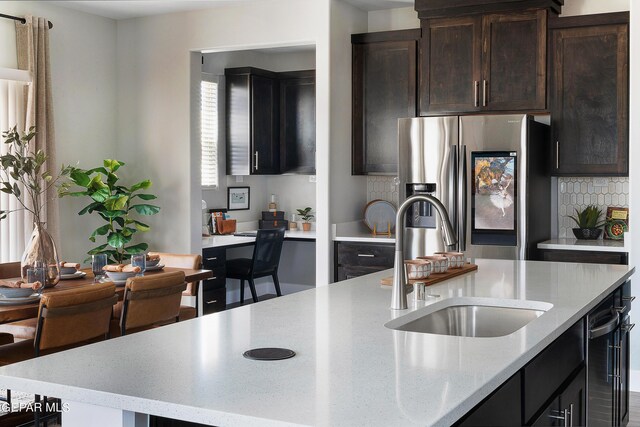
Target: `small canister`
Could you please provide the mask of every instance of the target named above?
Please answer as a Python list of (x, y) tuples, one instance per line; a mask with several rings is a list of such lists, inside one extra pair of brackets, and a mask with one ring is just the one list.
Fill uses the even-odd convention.
[(414, 292), (414, 300), (417, 301), (425, 300), (425, 283), (423, 282), (417, 282), (413, 284)]

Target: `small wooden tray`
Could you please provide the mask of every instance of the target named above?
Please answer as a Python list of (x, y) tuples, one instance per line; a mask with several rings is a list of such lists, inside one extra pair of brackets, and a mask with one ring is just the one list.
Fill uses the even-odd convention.
[[(433, 273), (425, 279), (412, 279), (408, 280), (408, 283), (411, 284), (418, 282), (424, 282), (426, 286), (432, 285), (454, 277), (474, 271), (478, 269), (478, 265), (467, 263), (461, 268), (450, 269), (446, 272), (437, 274)], [(393, 282), (393, 277), (389, 277), (381, 279), (381, 285), (391, 286)]]

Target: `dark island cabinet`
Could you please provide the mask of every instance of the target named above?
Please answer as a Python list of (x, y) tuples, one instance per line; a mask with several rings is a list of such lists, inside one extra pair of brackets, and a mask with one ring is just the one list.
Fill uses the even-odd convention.
[(628, 12), (550, 19), (550, 45), (551, 67), (550, 91), (551, 105), (551, 126), (555, 151), (553, 170), (554, 175), (581, 176), (628, 176), (628, 153), (629, 149), (628, 132), (629, 43)]
[(547, 10), (540, 9), (531, 11), (478, 15), (422, 20), (422, 44), (420, 94), (420, 116), (444, 113), (491, 111), (540, 111), (546, 109), (546, 58)]
[(352, 35), (353, 66), (352, 71), (352, 175), (397, 175), (397, 119), (416, 116), (416, 102), (419, 29)]
[(315, 175), (316, 134), (315, 105), (315, 70), (279, 73), (280, 77), (280, 173), (290, 173)]
[(227, 175), (251, 175), (278, 174), (280, 170), (279, 129), (279, 82), (276, 73), (251, 67), (225, 69), (227, 154)]

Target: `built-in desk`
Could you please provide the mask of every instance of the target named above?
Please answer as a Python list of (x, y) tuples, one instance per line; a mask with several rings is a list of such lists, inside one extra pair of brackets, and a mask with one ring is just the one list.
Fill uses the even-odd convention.
[[(246, 256), (250, 258), (250, 254), (243, 254), (241, 249), (235, 249), (253, 245), (256, 238), (252, 236), (218, 235), (213, 236), (203, 237), (202, 241), (203, 253), (203, 268), (213, 271), (213, 278), (203, 281), (202, 295), (203, 299), (202, 308), (204, 315), (224, 310), (228, 302), (227, 293), (227, 285), (225, 264), (227, 259), (227, 252), (231, 253), (230, 259), (239, 256)], [(306, 252), (311, 251), (315, 252), (315, 246), (305, 251), (296, 250), (288, 244), (284, 244), (279, 270), (284, 274), (281, 278), (283, 289), (286, 284), (286, 276), (300, 277), (301, 274), (312, 275), (315, 280), (315, 267), (311, 273), (308, 267), (300, 264), (295, 258), (302, 256)], [(294, 231), (285, 231), (285, 242), (307, 242), (314, 243), (316, 238), (315, 231)], [(295, 268), (303, 271), (293, 271)]]

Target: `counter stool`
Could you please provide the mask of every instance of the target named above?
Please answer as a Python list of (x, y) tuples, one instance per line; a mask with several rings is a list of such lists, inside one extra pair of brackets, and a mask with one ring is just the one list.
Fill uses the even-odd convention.
[(267, 230), (258, 230), (257, 233), (252, 259), (245, 258), (231, 259), (226, 262), (226, 278), (240, 279), (240, 303), (244, 305), (244, 293), (245, 279), (249, 282), (250, 291), (254, 302), (258, 302), (254, 279), (268, 276), (272, 276), (277, 296), (282, 296), (277, 273), (285, 233), (285, 229), (269, 229)]

